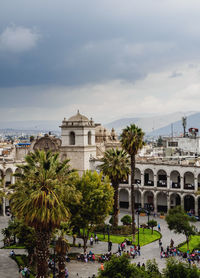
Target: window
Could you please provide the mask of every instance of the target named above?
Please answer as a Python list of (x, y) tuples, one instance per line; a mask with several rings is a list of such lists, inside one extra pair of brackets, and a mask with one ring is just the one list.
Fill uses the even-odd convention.
[(178, 147), (178, 142), (170, 141), (172, 142), (168, 142), (168, 147)]
[(71, 145), (75, 145), (75, 133), (74, 132), (70, 132), (69, 144)]
[(89, 145), (93, 144), (91, 142), (91, 131), (89, 131), (88, 134), (88, 145)]

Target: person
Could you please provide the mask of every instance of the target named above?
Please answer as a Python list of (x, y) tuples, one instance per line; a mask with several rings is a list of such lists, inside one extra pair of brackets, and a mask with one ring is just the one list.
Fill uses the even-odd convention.
[(143, 262), (142, 267), (145, 271), (145, 264)]
[(160, 223), (158, 223), (158, 231), (161, 231)]
[(174, 244), (174, 242), (172, 238), (170, 242), (170, 247), (173, 248)]
[(104, 266), (102, 262), (101, 265), (100, 269), (103, 271), (104, 270)]
[(140, 267), (140, 262), (138, 262), (137, 267), (141, 268)]
[(95, 235), (95, 243), (98, 243), (98, 237), (99, 236)]
[(67, 267), (65, 267), (65, 278), (68, 278), (69, 277), (69, 273)]
[(113, 242), (109, 241), (109, 251), (113, 250), (112, 249), (112, 243)]
[(138, 247), (137, 251), (139, 256), (140, 256), (140, 245), (138, 245)]
[(15, 255), (15, 254), (14, 250), (11, 250), (10, 255), (12, 257), (16, 256)]
[(92, 235), (91, 234), (90, 241), (90, 245), (93, 246), (93, 243), (94, 239)]

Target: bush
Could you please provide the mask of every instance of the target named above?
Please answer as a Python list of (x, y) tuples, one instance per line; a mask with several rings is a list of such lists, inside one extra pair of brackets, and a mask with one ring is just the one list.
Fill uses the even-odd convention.
[(132, 221), (132, 220), (131, 216), (127, 215), (123, 216), (121, 219), (121, 223), (122, 221), (123, 225), (130, 225)]

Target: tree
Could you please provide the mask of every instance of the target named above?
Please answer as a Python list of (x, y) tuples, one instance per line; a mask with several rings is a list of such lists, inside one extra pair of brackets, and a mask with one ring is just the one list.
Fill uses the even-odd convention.
[(37, 277), (38, 278), (46, 278), (47, 276), (48, 264), (47, 264), (49, 253), (49, 244), (53, 230), (60, 226), (61, 221), (67, 221), (69, 218), (69, 210), (64, 206), (65, 193), (70, 185), (68, 183), (68, 178), (70, 174), (69, 165), (69, 159), (61, 163), (58, 158), (58, 154), (52, 154), (49, 150), (48, 152), (40, 151), (36, 151), (35, 153), (31, 153), (25, 157), (26, 164), (17, 166), (21, 169), (21, 173), (17, 173), (14, 175), (18, 177), (15, 185), (10, 187), (14, 189), (14, 193), (10, 197), (10, 203), (13, 214), (18, 218), (23, 220), (30, 227), (34, 228), (36, 236)]
[(123, 225), (130, 225), (132, 220), (130, 215), (126, 215), (121, 218), (121, 223), (122, 221)]
[(86, 171), (81, 178), (77, 181), (76, 186), (77, 190), (81, 193), (82, 197), (81, 202), (77, 205), (70, 205), (69, 207), (71, 214), (71, 221), (74, 227), (78, 228), (80, 232), (84, 245), (84, 251), (86, 251), (88, 238), (90, 233), (93, 229), (95, 225), (103, 223), (105, 219), (108, 215), (112, 208), (113, 204), (113, 196), (114, 194), (112, 186), (111, 186), (108, 178), (106, 176), (103, 180), (102, 174), (98, 174), (97, 172)]
[(157, 221), (156, 221), (152, 219), (152, 221), (151, 219), (148, 223), (148, 225), (152, 230), (152, 235), (153, 233), (153, 228), (157, 226)]
[(157, 142), (157, 147), (162, 147), (163, 145), (163, 140), (161, 136), (159, 136)]
[(199, 278), (200, 276), (200, 272), (198, 268), (196, 267), (192, 267), (187, 263), (185, 263), (181, 262), (174, 258), (170, 258), (167, 260), (166, 267), (163, 271), (164, 275), (165, 278), (180, 278), (184, 277), (189, 278)]
[(118, 224), (119, 204), (119, 184), (122, 180), (127, 179), (130, 171), (129, 164), (129, 160), (126, 152), (122, 150), (112, 148), (112, 149), (107, 150), (104, 154), (104, 156), (101, 160), (102, 164), (100, 168), (103, 172), (103, 174), (108, 176), (110, 178), (112, 185), (114, 189), (114, 205), (113, 209), (114, 213), (113, 226), (117, 226)]
[(66, 253), (69, 249), (70, 246), (68, 242), (64, 237), (64, 231), (61, 231), (60, 235), (57, 241), (56, 240), (56, 245), (55, 249), (57, 254), (58, 260), (58, 264), (59, 272), (58, 277), (61, 278), (65, 278), (65, 269)]
[(135, 163), (136, 163), (135, 159), (136, 155), (140, 149), (142, 149), (144, 142), (143, 143), (144, 132), (140, 128), (133, 124), (130, 124), (132, 125), (126, 127), (123, 131), (121, 135), (121, 140), (122, 148), (130, 155), (131, 163), (131, 203), (132, 223), (132, 227), (133, 241), (135, 238), (135, 192), (134, 188), (135, 170)]
[(157, 277), (161, 277), (159, 271), (157, 272), (153, 272), (147, 271), (143, 268), (138, 267), (134, 264), (132, 264), (126, 255), (119, 256), (121, 257), (112, 256), (111, 260), (105, 263), (104, 270), (99, 270), (99, 272), (97, 278), (111, 278), (109, 277), (116, 278), (148, 278), (152, 277), (156, 278)]
[(189, 240), (190, 236), (195, 234), (195, 229), (194, 225), (190, 225), (190, 222), (192, 222), (196, 221), (195, 217), (191, 217), (187, 215), (181, 206), (177, 206), (176, 208), (170, 209), (166, 217), (167, 225), (168, 223), (168, 228), (175, 231), (175, 233), (182, 233), (186, 236), (187, 248), (189, 251)]

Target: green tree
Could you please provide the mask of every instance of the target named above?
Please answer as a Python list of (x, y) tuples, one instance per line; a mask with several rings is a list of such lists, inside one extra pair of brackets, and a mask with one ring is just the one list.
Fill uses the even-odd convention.
[(121, 140), (122, 148), (130, 155), (131, 165), (131, 203), (132, 223), (132, 227), (133, 241), (135, 238), (135, 192), (134, 188), (135, 170), (135, 165), (136, 161), (135, 159), (138, 152), (143, 147), (144, 143), (143, 139), (144, 135), (144, 133), (141, 128), (140, 128), (133, 124), (130, 124), (132, 125), (126, 127), (123, 131), (121, 135)]
[(196, 221), (196, 219), (187, 215), (181, 206), (177, 206), (176, 208), (170, 209), (166, 217), (166, 219), (168, 226), (170, 230), (174, 230), (175, 233), (182, 233), (186, 236), (187, 248), (189, 251), (189, 242), (190, 236), (195, 234), (195, 229), (194, 225), (191, 225), (190, 222), (192, 222)]
[(66, 252), (69, 250), (70, 246), (67, 240), (65, 239), (64, 234), (65, 234), (63, 230), (60, 233), (60, 235), (57, 240), (56, 243), (55, 249), (57, 254), (58, 260), (58, 267), (59, 271), (58, 278), (65, 278), (65, 270)]
[(10, 197), (10, 203), (13, 214), (19, 219), (23, 219), (26, 224), (35, 229), (36, 239), (37, 273), (37, 278), (46, 278), (47, 274), (48, 266), (47, 262), (49, 254), (49, 244), (52, 233), (54, 229), (60, 227), (61, 221), (67, 221), (69, 217), (69, 213), (64, 204), (66, 188), (70, 186), (67, 181), (70, 174), (69, 165), (69, 160), (64, 161), (63, 163), (59, 162), (58, 154), (52, 154), (51, 152), (37, 151), (35, 153), (31, 153), (25, 157), (26, 164), (17, 166), (21, 169), (21, 173), (14, 174), (18, 177), (15, 185), (13, 186), (14, 192)]
[(81, 238), (83, 239), (84, 247), (84, 251), (86, 251), (88, 238), (90, 233), (93, 229), (95, 225), (103, 223), (105, 219), (109, 214), (112, 208), (113, 204), (113, 196), (114, 194), (112, 186), (111, 186), (108, 178), (106, 176), (103, 180), (102, 174), (98, 174), (97, 172), (86, 171), (81, 178), (77, 181), (76, 186), (77, 190), (81, 193), (82, 197), (81, 202), (77, 205), (70, 204), (69, 207), (71, 214), (71, 220), (74, 227), (79, 230), (81, 234)]
[(148, 225), (152, 230), (152, 235), (153, 233), (153, 228), (157, 226), (157, 221), (156, 221), (152, 219), (152, 221), (151, 219), (148, 223)]
[(185, 263), (181, 262), (174, 258), (170, 258), (167, 260), (166, 267), (163, 271), (164, 275), (165, 278), (183, 278), (181, 277), (190, 278), (199, 278), (200, 276), (200, 272), (198, 268), (196, 267), (192, 267), (187, 263)]
[(132, 219), (130, 215), (125, 215), (121, 218), (121, 222), (124, 224), (122, 225), (130, 225), (132, 220)]
[(162, 147), (163, 145), (163, 140), (161, 136), (159, 136), (157, 142), (157, 147)]
[(100, 168), (103, 172), (103, 174), (108, 176), (110, 178), (112, 185), (114, 189), (114, 205), (113, 209), (114, 213), (113, 226), (117, 226), (118, 225), (119, 205), (119, 184), (122, 180), (127, 179), (130, 171), (129, 164), (129, 160), (126, 152), (122, 150), (112, 148), (112, 149), (107, 150), (104, 154), (104, 156), (101, 160), (102, 164)]

